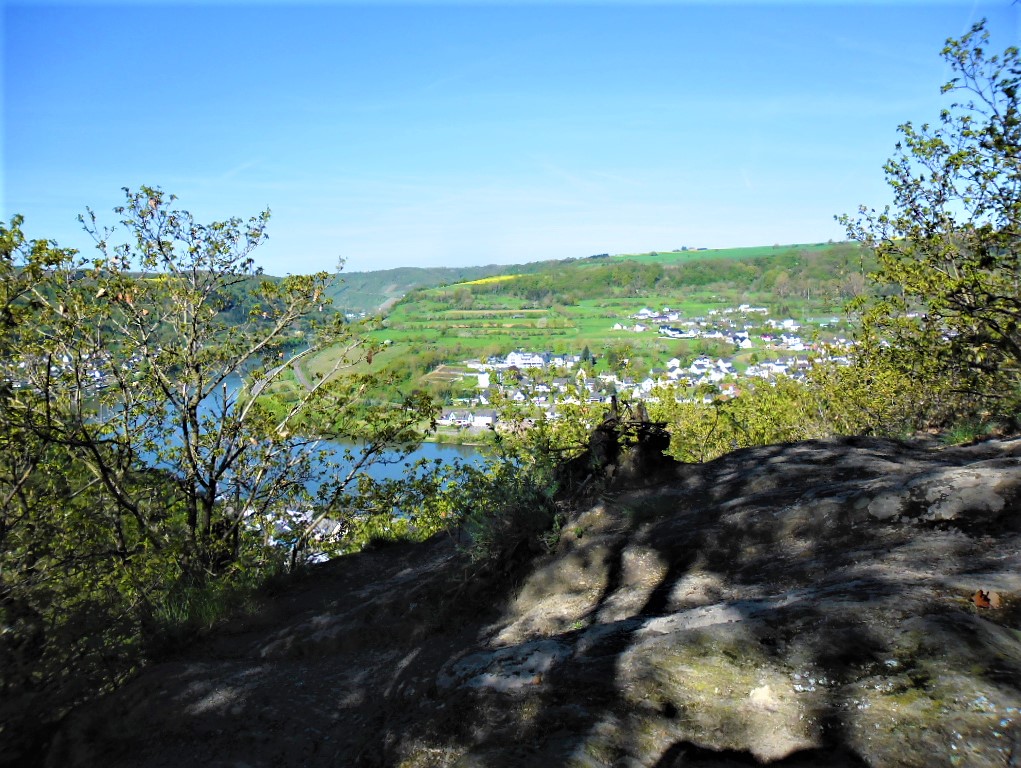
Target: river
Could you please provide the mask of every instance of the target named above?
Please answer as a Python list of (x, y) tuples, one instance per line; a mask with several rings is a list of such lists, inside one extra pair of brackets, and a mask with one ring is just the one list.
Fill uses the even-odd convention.
[[(381, 480), (399, 479), (404, 476), (407, 467), (422, 459), (433, 461), (438, 459), (443, 463), (450, 463), (457, 459), (474, 463), (481, 463), (484, 457), (476, 446), (425, 442), (403, 460), (386, 462), (378, 461), (368, 466), (364, 472), (374, 479)], [(329, 441), (323, 441), (320, 447), (326, 449), (334, 461), (341, 459), (346, 449), (351, 449), (352, 454), (358, 455), (358, 444)], [(227, 378), (224, 394), (233, 400), (241, 388), (241, 378), (235, 375)], [(139, 453), (142, 461), (152, 466), (161, 466), (154, 451), (143, 451)], [(175, 429), (169, 429), (168, 438), (176, 445), (180, 445), (180, 437)], [(208, 416), (212, 411), (203, 405), (200, 409), (200, 416)], [(163, 465), (162, 468), (174, 471), (174, 467)], [(307, 489), (314, 494), (317, 487), (311, 487)], [(224, 397), (217, 392), (216, 397)]]
[[(451, 463), (456, 459), (472, 462), (481, 462), (483, 458), (482, 454), (476, 446), (467, 445), (445, 444), (426, 442), (418, 448), (402, 461), (387, 463), (377, 462), (366, 469), (367, 474), (375, 479), (398, 479), (404, 476), (406, 469), (406, 465), (413, 464), (421, 459), (435, 460), (439, 459), (443, 463)], [(343, 453), (345, 444), (324, 441), (324, 447), (333, 448), (338, 456)], [(355, 444), (349, 446), (357, 454)]]

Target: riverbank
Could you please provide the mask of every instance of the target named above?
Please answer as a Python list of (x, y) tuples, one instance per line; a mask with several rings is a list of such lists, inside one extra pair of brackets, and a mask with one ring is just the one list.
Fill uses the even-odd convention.
[(424, 442), (442, 445), (460, 445), (475, 448), (482, 448), (493, 444), (492, 430), (480, 428), (437, 427), (435, 431), (425, 437)]

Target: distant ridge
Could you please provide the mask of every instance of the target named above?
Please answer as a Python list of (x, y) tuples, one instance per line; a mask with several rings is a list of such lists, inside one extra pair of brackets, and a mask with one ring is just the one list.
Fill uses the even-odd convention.
[(597, 254), (588, 257), (530, 262), (519, 264), (495, 264), (467, 267), (404, 267), (373, 271), (343, 272), (338, 274), (328, 290), (328, 295), (333, 301), (335, 309), (346, 312), (373, 314), (386, 311), (405, 295), (415, 289), (425, 289), (458, 283), (469, 282), (499, 275), (536, 273), (562, 268), (571, 264), (595, 264), (619, 261), (666, 264), (693, 261), (724, 259), (740, 260), (766, 257), (795, 251), (812, 253), (825, 251), (833, 247), (834, 243), (808, 243), (716, 249), (688, 248), (641, 253)]
[(335, 308), (347, 312), (372, 314), (382, 310), (416, 288), (428, 288), (455, 283), (470, 281), (507, 273), (539, 272), (575, 260), (567, 259), (560, 261), (544, 261), (513, 265), (490, 265), (470, 267), (405, 267), (383, 270), (339, 273), (328, 289), (328, 296), (333, 300)]

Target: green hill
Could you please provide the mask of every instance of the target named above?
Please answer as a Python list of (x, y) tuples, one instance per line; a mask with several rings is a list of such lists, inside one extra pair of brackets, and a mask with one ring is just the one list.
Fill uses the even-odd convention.
[(437, 268), (405, 267), (387, 270), (345, 273), (338, 275), (328, 292), (338, 310), (356, 313), (387, 313), (395, 303), (414, 291), (461, 284), (470, 284), (496, 276), (532, 276), (510, 283), (467, 285), (473, 295), (505, 293), (533, 301), (571, 303), (572, 297), (579, 300), (604, 298), (603, 294), (643, 296), (651, 287), (677, 289), (711, 285), (728, 294), (739, 288), (769, 294), (779, 273), (786, 271), (794, 292), (813, 283), (817, 291), (838, 293), (850, 287), (831, 284), (862, 271), (859, 247), (850, 243), (818, 243), (719, 249), (621, 254), (507, 265)]
[[(705, 316), (711, 311), (745, 304), (768, 308), (771, 318), (791, 318), (811, 326), (807, 334), (845, 334), (848, 328), (832, 326), (833, 317), (841, 317), (846, 300), (866, 289), (863, 273), (872, 268), (857, 243), (837, 243), (608, 256), (528, 264), (456, 269), (409, 269), (348, 275), (343, 285), (369, 307), (390, 300), (381, 329), (372, 333), (374, 340), (388, 344), (378, 361), (392, 366), (411, 388), (431, 384), (428, 374), (440, 365), (522, 349), (579, 355), (586, 346), (598, 357), (631, 358), (636, 369), (654, 367), (673, 357), (702, 353), (732, 354), (732, 345), (701, 339), (692, 341), (666, 338), (654, 329), (636, 334), (632, 316), (645, 307), (658, 311), (666, 307), (686, 318)], [(325, 373), (333, 363), (329, 350), (307, 363), (310, 374)], [(336, 303), (350, 306), (342, 293)], [(750, 320), (762, 324), (762, 314)]]
[(476, 280), (506, 273), (510, 271), (517, 273), (539, 271), (553, 268), (557, 265), (567, 262), (536, 262), (518, 265), (492, 265), (467, 267), (437, 267), (431, 268), (405, 267), (386, 270), (343, 273), (338, 275), (328, 290), (328, 295), (333, 301), (336, 309), (346, 312), (374, 314), (378, 312), (385, 312), (397, 301), (413, 290)]

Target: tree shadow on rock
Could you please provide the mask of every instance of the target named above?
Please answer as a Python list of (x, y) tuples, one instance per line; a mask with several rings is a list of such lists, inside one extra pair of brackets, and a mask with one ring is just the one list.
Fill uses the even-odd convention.
[[(563, 574), (533, 573), (536, 593), (574, 592), (563, 605), (587, 604), (571, 625), (527, 624), (510, 608), (495, 630), (497, 642), (478, 646), (478, 669), (453, 686), (458, 736), (447, 742), (472, 765), (564, 764), (601, 765), (658, 754), (659, 765), (750, 765), (770, 760), (779, 765), (856, 765), (894, 760), (922, 766), (948, 733), (937, 721), (955, 689), (937, 678), (938, 670), (955, 671), (982, 616), (962, 618), (964, 607), (946, 599), (945, 581), (977, 564), (992, 572), (1003, 560), (976, 558), (976, 540), (965, 533), (869, 517), (869, 503), (880, 494), (903, 492), (920, 473), (969, 461), (967, 455), (937, 455), (891, 441), (859, 439), (820, 441), (739, 451), (706, 465), (673, 467), (668, 481), (646, 475), (638, 492), (617, 481), (599, 512), (576, 517), (578, 532), (566, 534), (554, 562), (578, 564), (573, 586)], [(991, 715), (1017, 694), (1017, 658), (1008, 633), (988, 628), (980, 646), (1007, 651), (971, 673), (967, 685), (986, 685)], [(501, 691), (496, 683), (518, 668), (520, 685)], [(787, 731), (770, 744), (762, 744), (764, 735), (780, 726)], [(536, 661), (541, 636), (547, 657), (529, 669), (528, 654)], [(497, 629), (521, 626), (503, 642)], [(938, 640), (926, 640), (925, 630), (939, 625)], [(582, 530), (589, 518), (602, 522), (587, 531)]]

